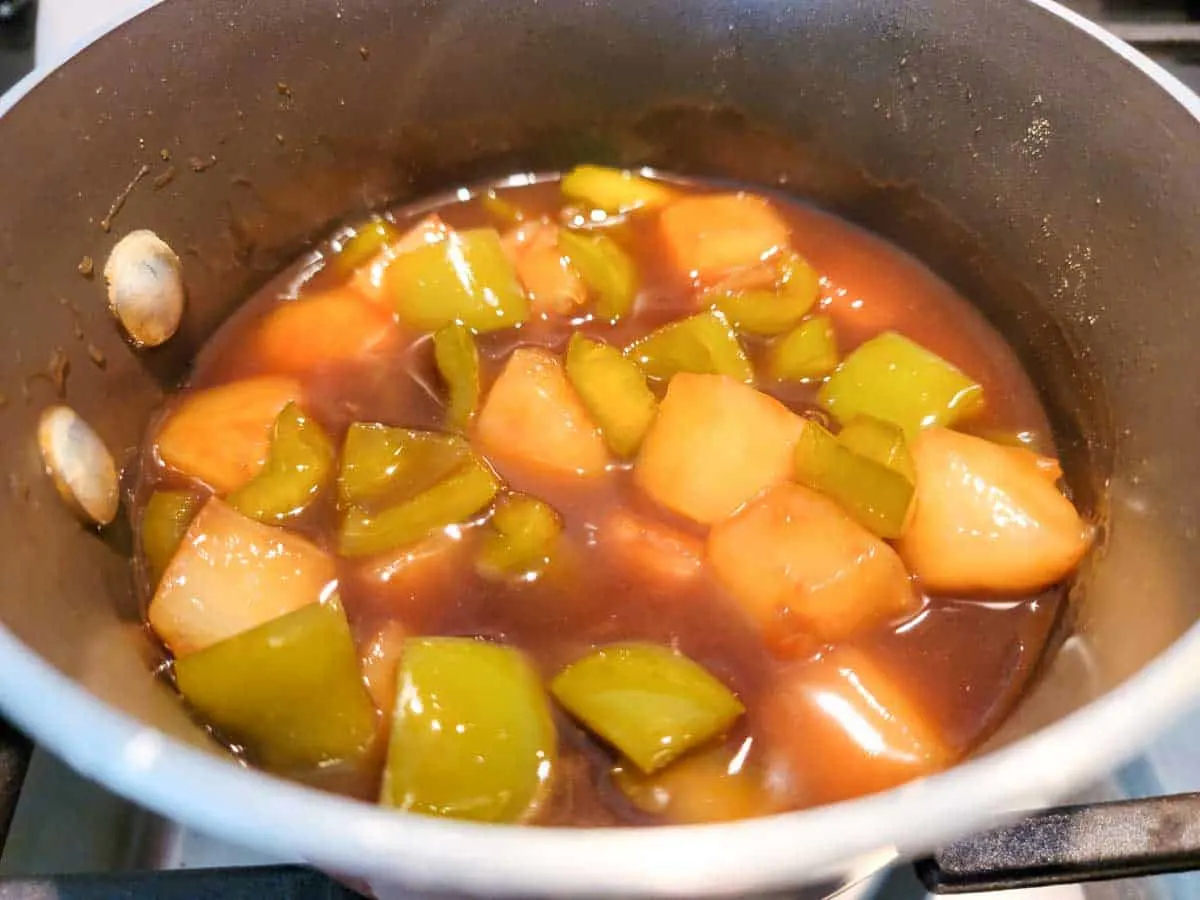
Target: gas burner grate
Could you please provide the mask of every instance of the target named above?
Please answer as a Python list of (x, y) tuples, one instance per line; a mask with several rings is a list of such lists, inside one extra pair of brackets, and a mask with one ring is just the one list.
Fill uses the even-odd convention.
[(29, 741), (4, 720), (0, 719), (0, 847), (3, 846), (16, 806), (29, 761), (32, 748)]

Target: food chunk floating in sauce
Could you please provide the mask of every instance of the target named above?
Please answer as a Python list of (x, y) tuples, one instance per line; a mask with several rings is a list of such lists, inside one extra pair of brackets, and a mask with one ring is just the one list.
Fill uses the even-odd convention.
[(176, 660), (175, 675), (181, 694), (206, 720), (232, 740), (251, 747), (264, 764), (285, 770), (301, 766), (325, 765), (354, 759), (367, 751), (375, 736), (376, 713), (367, 690), (344, 613), (335, 598), (313, 602), (299, 609)]
[(755, 266), (787, 248), (789, 241), (787, 224), (768, 200), (760, 196), (740, 192), (735, 194), (696, 195), (681, 199), (665, 208), (660, 219), (663, 239), (667, 253), (684, 277), (705, 281)]
[(634, 467), (635, 482), (648, 496), (670, 510), (704, 524), (714, 524), (727, 518), (768, 487), (788, 481), (792, 471), (794, 449), (804, 427), (804, 421), (777, 400), (725, 376), (684, 374), (673, 377), (655, 420), (648, 433)]
[(227, 502), (237, 511), (266, 523), (281, 523), (302, 513), (317, 500), (332, 478), (335, 451), (323, 428), (292, 403), (283, 408), (275, 422), (267, 458), (263, 468), (249, 481), (228, 495)]
[(813, 662), (802, 663), (780, 673), (767, 702), (768, 762), (771, 780), (794, 802), (815, 806), (893, 787), (911, 779), (935, 772), (952, 762), (956, 754), (940, 732), (938, 723), (923, 709), (917, 697), (869, 657), (851, 647), (834, 649)]
[[(404, 812), (503, 823), (589, 826), (726, 821), (854, 797), (936, 772), (967, 755), (994, 730), (1026, 686), (1094, 529), (1063, 492), (1046, 419), (1012, 352), (963, 299), (896, 249), (816, 209), (778, 197), (584, 165), (559, 178), (525, 178), (354, 223), (255, 296), (201, 351), (189, 380), (148, 428), (132, 493), (138, 557), (134, 570), (175, 684), (197, 719), (251, 764)], [(972, 436), (1020, 431), (1037, 435), (1039, 455)]]
[(571, 337), (566, 356), (566, 369), (568, 377), (590, 415), (596, 420), (610, 449), (620, 457), (627, 458), (636, 452), (656, 416), (658, 402), (648, 385), (642, 367), (611, 346), (578, 333)]
[(763, 782), (763, 774), (746, 762), (744, 750), (750, 746), (749, 739), (735, 748), (719, 745), (714, 748), (693, 753), (651, 775), (646, 775), (627, 765), (619, 765), (613, 768), (613, 779), (621, 791), (638, 810), (676, 824), (694, 824), (729, 821), (770, 814), (775, 810), (775, 802)]
[(708, 540), (708, 559), (717, 578), (763, 631), (764, 639), (782, 655), (790, 655), (798, 641), (802, 650), (814, 639), (839, 642), (870, 626), (900, 620), (917, 610), (920, 603), (903, 565), (893, 549), (855, 521), (833, 499), (798, 484), (780, 484), (749, 504), (746, 508), (713, 527)]
[(490, 822), (518, 821), (534, 813), (549, 791), (556, 763), (556, 737), (547, 699), (535, 672), (519, 650), (465, 638), (412, 639), (401, 646), (396, 695), (381, 794), (382, 802), (405, 810)]
[(587, 299), (587, 286), (575, 267), (561, 249), (560, 229), (553, 225), (535, 222), (516, 229), (509, 235), (505, 250), (515, 268), (517, 276), (527, 293), (532, 311), (537, 314), (569, 314)]
[(150, 601), (147, 619), (163, 643), (180, 658), (321, 599), (336, 580), (335, 561), (324, 551), (294, 532), (265, 525), (235, 511), (217, 497), (207, 501), (187, 528)]
[(600, 431), (567, 378), (563, 363), (559, 357), (542, 349), (520, 348), (513, 352), (489, 392), (479, 416), (477, 436), (483, 451), (501, 461), (511, 461), (552, 476), (594, 476), (603, 472), (608, 462), (608, 454)]
[(365, 356), (393, 335), (397, 327), (389, 312), (346, 286), (319, 295), (282, 304), (265, 319), (259, 329), (254, 355), (265, 370), (274, 373), (303, 375), (322, 366), (336, 365)]
[(179, 405), (170, 412), (156, 438), (156, 453), (164, 466), (222, 493), (236, 490), (256, 475), (266, 463), (276, 420), (286, 406), (302, 401), (301, 383), (289, 378), (265, 376), (226, 384), (206, 390), (189, 393)]
[(745, 709), (726, 687), (688, 658), (660, 645), (631, 643), (602, 647), (570, 665), (551, 682), (552, 695), (572, 714), (631, 761), (641, 772), (654, 773), (677, 757), (723, 733)]
[(525, 321), (529, 313), (528, 299), (494, 229), (478, 229), (449, 234), (444, 240), (399, 253), (383, 273), (383, 287), (403, 323), (419, 330), (433, 330), (458, 322), (480, 332), (504, 329)]
[(1018, 447), (1006, 447), (972, 436), (938, 428), (920, 433), (912, 444), (920, 493), (913, 522), (898, 546), (902, 557), (929, 590), (940, 592), (1026, 594), (1060, 581), (1076, 567), (1091, 543), (1092, 530), (1055, 486), (1062, 473), (1057, 461)]

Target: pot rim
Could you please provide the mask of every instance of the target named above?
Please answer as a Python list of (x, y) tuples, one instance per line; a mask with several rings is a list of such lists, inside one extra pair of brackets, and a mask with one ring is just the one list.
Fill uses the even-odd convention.
[[(861, 877), (901, 854), (911, 855), (994, 822), (998, 817), (1056, 799), (1135, 755), (1200, 697), (1200, 625), (1194, 626), (1143, 669), (1094, 702), (1020, 741), (931, 777), (883, 793), (828, 806), (728, 824), (625, 829), (517, 828), (452, 821), (398, 813), (288, 782), (183, 743), (108, 706), (58, 671), (0, 624), (0, 710), (73, 768), (129, 799), (197, 829), (252, 847), (372, 880), (498, 896), (553, 896), (567, 894), (738, 894), (843, 876), (853, 867)], [(1027, 0), (1108, 47), (1161, 87), (1200, 122), (1200, 99), (1168, 72), (1108, 32), (1052, 0)], [(100, 29), (49, 63), (38, 67), (0, 99), (0, 117), (64, 63), (108, 31)], [(135, 17), (160, 1), (143, 0), (122, 19)], [(1131, 727), (1130, 710), (1136, 710), (1137, 727)]]

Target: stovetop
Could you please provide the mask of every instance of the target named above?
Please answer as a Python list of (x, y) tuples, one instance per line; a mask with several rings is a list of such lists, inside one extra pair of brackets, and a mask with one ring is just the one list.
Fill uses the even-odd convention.
[(35, 6), (22, 0), (22, 5), (18, 6), (11, 0), (0, 0), (0, 93), (27, 72), (33, 65), (36, 10)]
[[(186, 900), (211, 897), (252, 900), (265, 896), (315, 900), (346, 900), (354, 894), (291, 860), (270, 858), (218, 841), (138, 809), (75, 775), (50, 755), (33, 747), (0, 719), (0, 900), (90, 900), (149, 897)], [(0, 93), (33, 67), (34, 59), (51, 60), (103, 24), (140, 5), (141, 0), (0, 0)], [(1200, 0), (1069, 0), (1068, 4), (1128, 40), (1200, 92)], [(1075, 799), (1084, 802), (1200, 790), (1200, 715), (1199, 711), (1136, 761)], [(1005, 893), (1004, 900), (1178, 900), (1200, 897), (1200, 873)], [(848, 896), (858, 900), (918, 900), (926, 896), (908, 866), (901, 866)]]

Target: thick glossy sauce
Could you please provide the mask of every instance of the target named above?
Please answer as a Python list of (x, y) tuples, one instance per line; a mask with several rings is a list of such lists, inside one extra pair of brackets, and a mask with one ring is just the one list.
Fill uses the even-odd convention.
[[(363, 643), (387, 620), (398, 619), (412, 634), (483, 635), (523, 649), (547, 679), (595, 644), (637, 638), (668, 644), (698, 661), (739, 694), (748, 711), (727, 740), (732, 748), (752, 736), (751, 761), (761, 752), (760, 709), (782, 663), (773, 658), (750, 623), (707, 573), (683, 594), (610, 564), (594, 544), (595, 527), (615, 505), (631, 507), (701, 536), (704, 531), (655, 507), (634, 488), (627, 468), (588, 482), (557, 480), (494, 461), (507, 486), (540, 496), (562, 513), (571, 547), (581, 560), (570, 582), (499, 583), (478, 577), (465, 554), (452, 576), (418, 597), (387, 587), (360, 560), (339, 560), (340, 593), (356, 636)], [(1028, 433), (1047, 450), (1048, 426), (1034, 390), (1004, 341), (965, 300), (915, 260), (879, 239), (817, 209), (773, 197), (792, 230), (792, 243), (823, 275), (821, 306), (834, 317), (842, 352), (893, 326), (965, 370), (985, 386), (989, 408), (972, 428)], [(968, 753), (998, 724), (1017, 698), (1041, 653), (1061, 602), (1058, 591), (1034, 598), (993, 602), (931, 598), (916, 617), (857, 637), (850, 642), (885, 663), (906, 691), (918, 697), (956, 755)], [(312, 372), (304, 381), (308, 408), (337, 443), (355, 420), (438, 430), (443, 408), (428, 337), (410, 337), (348, 365)], [(618, 324), (548, 320), (481, 337), (486, 387), (514, 346), (537, 345), (561, 352), (576, 328), (620, 345), (696, 308), (692, 293), (665, 264), (655, 234), (635, 219), (626, 245), (635, 256), (643, 281), (636, 314)], [(534, 819), (539, 824), (602, 825), (654, 821), (626, 801), (610, 780), (611, 755), (560, 715), (560, 758), (551, 800)], [(185, 391), (227, 382), (263, 371), (247, 344), (255, 323), (279, 304), (320, 289), (332, 281), (316, 253), (251, 298), (200, 353)], [(372, 799), (377, 792), (380, 758), (360, 772), (291, 773), (319, 784)], [(332, 551), (337, 524), (331, 499), (305, 514), (293, 527)], [(510, 194), (527, 211), (557, 216), (562, 203), (555, 183), (518, 188)], [(814, 400), (817, 385), (776, 385), (763, 378), (759, 386), (799, 412), (819, 416)], [(474, 199), (436, 207), (443, 220), (455, 228), (496, 224)], [(177, 483), (146, 452), (137, 494), (143, 501), (153, 487)], [(401, 229), (428, 210), (392, 212)], [(752, 358), (762, 349), (748, 342)]]

